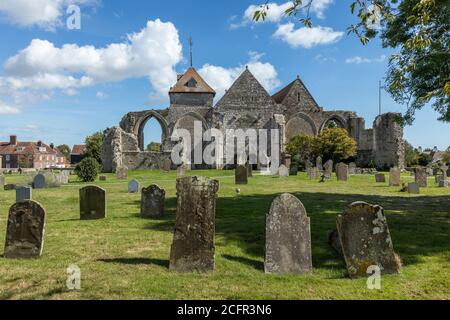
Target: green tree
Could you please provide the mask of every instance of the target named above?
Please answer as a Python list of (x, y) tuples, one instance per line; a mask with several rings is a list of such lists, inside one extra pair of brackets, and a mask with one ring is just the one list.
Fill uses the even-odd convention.
[(450, 165), (450, 152), (447, 151), (443, 156), (442, 161), (444, 164), (449, 165)]
[(422, 153), (421, 155), (420, 153), (418, 160), (418, 164), (421, 166), (425, 166), (429, 165), (432, 161), (433, 159), (431, 155), (427, 153)]
[(149, 143), (146, 149), (146, 151), (151, 152), (161, 152), (162, 148), (162, 147), (161, 143), (154, 142), (150, 142), (152, 143)]
[(86, 137), (85, 141), (86, 149), (85, 157), (90, 157), (94, 158), (100, 165), (102, 163), (101, 156), (101, 148), (103, 143), (104, 137), (104, 133), (102, 132), (97, 132), (92, 135), (87, 137)]
[(291, 155), (292, 155), (295, 160), (299, 162), (298, 165), (303, 164), (307, 160), (312, 160), (313, 156), (313, 150), (314, 142), (315, 138), (311, 136), (307, 135), (295, 135), (290, 141), (287, 145), (285, 150)]
[(60, 145), (56, 147), (58, 151), (59, 150), (66, 158), (66, 159), (70, 160), (70, 158), (71, 150), (69, 146), (65, 144), (61, 144), (63, 145)]
[(86, 157), (76, 166), (75, 170), (75, 174), (84, 182), (91, 182), (95, 181), (99, 173), (100, 169), (100, 165), (96, 160), (95, 158), (91, 157)]
[(418, 165), (419, 158), (419, 154), (418, 152), (409, 142), (405, 140), (404, 142), (405, 146), (405, 158), (406, 166), (409, 167), (410, 167)]
[[(358, 21), (355, 25), (349, 26), (348, 33), (354, 33), (364, 45), (377, 36), (381, 36), (383, 47), (392, 49), (396, 51), (390, 58), (387, 72), (386, 83), (387, 89), (396, 102), (407, 105), (407, 110), (404, 116), (405, 122), (411, 124), (414, 120), (415, 112), (430, 103), (439, 115), (439, 120), (450, 122), (450, 45), (449, 34), (450, 0), (351, 0), (350, 12), (357, 15)], [(309, 10), (316, 0), (293, 0), (292, 6), (285, 11), (285, 15), (295, 17), (303, 24), (308, 27), (312, 27), (312, 21)], [(264, 20), (270, 7), (267, 0), (254, 14), (254, 20)]]
[(326, 128), (320, 135), (315, 138), (314, 143), (314, 153), (321, 156), (325, 160), (330, 159), (337, 163), (352, 157), (356, 156), (357, 152), (357, 142), (353, 138), (349, 136), (348, 132), (344, 129), (340, 128)]

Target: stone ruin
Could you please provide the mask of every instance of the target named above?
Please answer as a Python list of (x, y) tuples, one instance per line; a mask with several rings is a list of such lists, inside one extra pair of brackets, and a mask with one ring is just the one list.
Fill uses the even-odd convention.
[[(129, 113), (125, 115), (119, 125), (105, 131), (106, 135), (102, 148), (103, 172), (114, 172), (119, 168), (125, 166), (131, 170), (142, 169), (162, 169), (165, 160), (170, 159), (172, 151), (176, 143), (170, 138), (177, 129), (189, 130), (193, 138), (194, 122), (200, 122), (204, 130), (214, 128), (220, 130), (224, 136), (227, 129), (267, 129), (269, 135), (273, 129), (279, 130), (280, 160), (285, 152), (285, 146), (293, 136), (301, 134), (316, 136), (331, 124), (345, 129), (357, 141), (358, 149), (356, 165), (360, 167), (366, 167), (371, 163), (380, 168), (397, 167), (404, 169), (404, 154), (403, 127), (398, 123), (399, 114), (393, 113), (382, 114), (375, 119), (372, 129), (365, 129), (365, 120), (352, 111), (328, 111), (319, 106), (300, 78), (296, 79), (282, 90), (271, 96), (247, 68), (220, 100), (214, 106), (215, 90), (206, 83), (194, 68), (189, 68), (183, 75), (179, 75), (176, 84), (169, 90), (170, 104), (169, 108), (161, 110), (156, 109)], [(144, 128), (150, 118), (156, 119), (162, 128), (161, 152), (145, 152), (144, 139)], [(188, 155), (183, 154), (187, 165), (194, 169), (209, 167), (205, 164), (195, 165), (190, 164)], [(224, 144), (223, 155), (226, 159), (226, 149)], [(191, 141), (192, 154), (194, 149), (194, 141)], [(258, 164), (258, 169), (262, 169), (262, 164)]]

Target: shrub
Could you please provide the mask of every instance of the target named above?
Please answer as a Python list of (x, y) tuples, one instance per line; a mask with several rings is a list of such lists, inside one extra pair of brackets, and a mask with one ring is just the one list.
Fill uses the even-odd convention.
[(354, 157), (357, 153), (357, 142), (353, 138), (349, 136), (348, 132), (344, 129), (340, 128), (326, 128), (314, 141), (314, 149), (316, 154), (321, 155), (324, 160), (331, 160), (335, 163)]
[(76, 166), (75, 170), (75, 174), (84, 182), (91, 182), (95, 181), (98, 175), (100, 170), (100, 166), (98, 162), (94, 158), (90, 157), (86, 157), (88, 158), (85, 158)]

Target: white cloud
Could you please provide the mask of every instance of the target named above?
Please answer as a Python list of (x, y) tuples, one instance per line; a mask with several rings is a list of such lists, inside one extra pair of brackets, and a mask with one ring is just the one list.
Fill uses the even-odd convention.
[[(209, 64), (205, 64), (199, 71), (200, 74), (205, 80), (217, 93), (217, 99), (220, 99), (224, 95), (225, 91), (229, 89), (234, 82), (241, 74), (245, 70), (246, 65), (241, 65), (236, 67), (226, 68)], [(273, 64), (260, 62), (259, 59), (265, 54), (249, 51), (250, 59), (247, 64), (249, 69), (265, 88), (266, 90), (271, 91), (280, 86), (281, 82), (279, 81), (277, 72)]]
[(320, 19), (324, 19), (325, 17), (324, 13), (328, 7), (335, 1), (333, 0), (313, 0), (311, 4), (311, 12), (315, 13), (316, 16)]
[(296, 30), (293, 23), (288, 23), (286, 24), (279, 25), (276, 31), (273, 35), (274, 37), (283, 41), (287, 43), (294, 48), (303, 47), (308, 49), (314, 46), (319, 45), (331, 44), (336, 42), (340, 40), (344, 34), (343, 32), (335, 31), (332, 28), (319, 26), (310, 28), (306, 27), (302, 27)]
[(96, 97), (100, 99), (104, 99), (108, 97), (108, 96), (105, 92), (99, 91), (96, 93)]
[(62, 18), (66, 13), (68, 6), (72, 4), (83, 6), (97, 6), (101, 0), (0, 0), (0, 12), (9, 22), (23, 27), (36, 26), (49, 30), (54, 30), (55, 28), (63, 25)]
[(0, 100), (0, 115), (5, 115), (16, 114), (20, 113), (20, 109), (16, 107), (12, 107), (12, 106), (6, 104)]
[(350, 58), (346, 59), (345, 62), (345, 63), (350, 64), (363, 64), (380, 63), (384, 62), (386, 59), (387, 58), (386, 55), (382, 55), (378, 58), (368, 58), (357, 56)]
[(168, 90), (176, 78), (175, 66), (182, 61), (182, 49), (176, 27), (170, 22), (166, 23), (158, 20), (148, 22), (146, 27), (139, 32), (128, 35), (126, 41), (122, 43), (113, 43), (103, 48), (97, 48), (93, 46), (79, 46), (75, 44), (66, 44), (61, 47), (57, 47), (52, 43), (46, 40), (35, 39), (24, 49), (14, 56), (8, 59), (4, 66), (5, 75), (0, 77), (0, 93), (18, 97), (28, 93), (43, 93), (50, 95), (56, 90), (60, 90), (64, 93), (73, 93), (75, 89), (103, 83), (117, 82), (131, 78), (148, 77), (155, 96), (166, 96)]
[(314, 59), (321, 64), (323, 63), (330, 62), (334, 62), (332, 63), (336, 62), (336, 59), (332, 57), (325, 56), (321, 54), (317, 54), (319, 55), (316, 55)]

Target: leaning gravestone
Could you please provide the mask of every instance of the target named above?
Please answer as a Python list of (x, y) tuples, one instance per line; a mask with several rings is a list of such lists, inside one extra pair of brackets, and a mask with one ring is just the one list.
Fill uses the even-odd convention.
[(419, 168), (419, 167), (415, 169), (415, 181), (418, 185), (418, 186), (422, 188), (426, 188), (428, 185), (428, 181), (427, 183), (428, 178), (428, 174), (426, 170), (426, 168)]
[(349, 177), (349, 166), (343, 163), (339, 163), (336, 167), (336, 172), (337, 180), (340, 181), (347, 181)]
[(171, 171), (172, 163), (173, 162), (169, 159), (166, 159), (163, 161), (162, 170), (163, 171), (167, 173)]
[(126, 180), (128, 177), (128, 168), (123, 166), (116, 169), (116, 178), (119, 180)]
[(36, 189), (42, 189), (46, 187), (46, 179), (44, 175), (42, 174), (38, 174), (34, 177), (33, 184), (33, 188)]
[(333, 162), (332, 160), (328, 160), (324, 165), (324, 177), (327, 179), (331, 179), (333, 170)]
[(408, 193), (413, 194), (419, 194), (420, 192), (420, 187), (418, 183), (416, 182), (412, 182), (414, 183), (408, 183), (407, 189)]
[(16, 202), (20, 202), (28, 200), (32, 200), (32, 188), (30, 187), (20, 187), (16, 189)]
[(376, 183), (385, 183), (386, 181), (386, 176), (383, 174), (376, 174), (375, 177)]
[(390, 169), (389, 180), (389, 186), (400, 186), (401, 184), (401, 172), (399, 168), (397, 167), (395, 167)]
[(141, 201), (141, 217), (145, 218), (150, 217), (160, 217), (164, 215), (165, 197), (166, 192), (158, 186), (153, 184), (146, 188), (142, 188)]
[(203, 177), (187, 177), (177, 180), (177, 204), (176, 223), (173, 241), (171, 249), (169, 270), (179, 272), (204, 272), (213, 271), (215, 267), (215, 245), (214, 241), (215, 235), (215, 223), (216, 197), (219, 187), (219, 181)]
[(91, 220), (102, 219), (106, 217), (106, 191), (103, 189), (96, 186), (87, 186), (79, 190), (80, 196), (79, 200), (80, 204), (80, 220)]
[(4, 257), (13, 259), (20, 258), (34, 258), (42, 256), (44, 239), (45, 219), (46, 214), (45, 211), (39, 203), (29, 200), (14, 204), (10, 209), (8, 219)]
[(138, 181), (135, 178), (128, 183), (128, 193), (138, 193), (140, 189), (140, 185)]
[(362, 202), (355, 202), (345, 209), (342, 215), (338, 216), (336, 222), (343, 253), (350, 278), (362, 277), (366, 277), (368, 268), (372, 266), (378, 266), (384, 274), (393, 273), (398, 273), (401, 267), (401, 263), (399, 258), (394, 251), (393, 245), (384, 211), (382, 207)]
[(282, 194), (273, 201), (269, 212), (266, 218), (266, 240), (265, 273), (304, 273), (312, 271), (311, 237), (310, 226), (310, 220), (302, 203), (299, 199), (290, 194)]
[(239, 185), (243, 185), (248, 184), (248, 178), (247, 173), (248, 175), (247, 167), (243, 165), (238, 165), (235, 171), (235, 184)]
[(281, 177), (289, 177), (289, 170), (285, 165), (281, 165), (278, 170), (278, 176)]
[(297, 176), (298, 174), (298, 167), (295, 165), (291, 165), (289, 172), (289, 175), (292, 176)]

